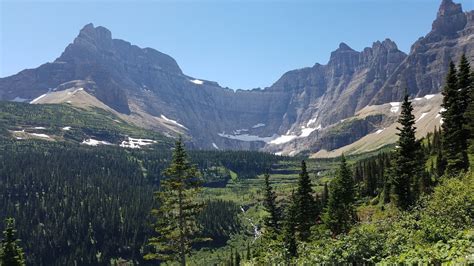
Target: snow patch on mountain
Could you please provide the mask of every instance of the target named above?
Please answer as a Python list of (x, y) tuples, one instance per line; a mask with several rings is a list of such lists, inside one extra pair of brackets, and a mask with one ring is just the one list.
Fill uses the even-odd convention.
[(195, 80), (190, 80), (190, 82), (191, 82), (198, 85), (202, 85), (203, 83), (203, 81), (198, 79), (193, 79)]
[(189, 129), (187, 128), (183, 125), (179, 123), (175, 120), (170, 119), (166, 117), (166, 116), (162, 114), (161, 117), (161, 118), (167, 122), (171, 123), (180, 127), (187, 130)]
[(271, 144), (277, 144), (275, 145), (286, 143), (291, 141), (298, 137), (295, 135), (283, 135), (276, 138), (269, 142)]
[(39, 96), (39, 97), (36, 98), (31, 101), (30, 100), (30, 104), (36, 103), (38, 101), (50, 93), (52, 90), (53, 89), (49, 88), (47, 93), (44, 94)]
[(311, 119), (307, 122), (306, 127), (309, 127), (310, 125), (315, 123), (317, 119), (318, 118), (313, 118)]
[(395, 113), (397, 113), (399, 110), (400, 106), (400, 102), (390, 102), (391, 107), (390, 112)]
[(138, 149), (142, 147), (143, 146), (151, 145), (157, 142), (155, 140), (147, 139), (140, 139), (128, 137), (128, 140), (122, 141), (123, 142), (119, 145), (120, 147)]
[(424, 98), (428, 100), (436, 96), (435, 94), (428, 94), (430, 95), (425, 95)]
[(48, 138), (48, 139), (51, 137), (45, 134), (35, 133), (29, 133), (30, 135), (42, 138)]
[(414, 122), (416, 123), (425, 117), (428, 113), (424, 112), (426, 113), (422, 113), (421, 116)]
[(93, 139), (86, 139), (88, 140), (83, 140), (82, 144), (88, 145), (90, 146), (107, 145), (114, 145), (111, 143), (106, 141), (102, 141)]
[(219, 136), (222, 137), (230, 139), (244, 141), (248, 142), (257, 141), (261, 141), (266, 143), (270, 142), (276, 138), (276, 135), (274, 135), (270, 137), (262, 137), (254, 135), (246, 134), (233, 135), (225, 134), (225, 132), (221, 132), (223, 133), (218, 133)]
[(266, 125), (263, 123), (259, 123), (251, 127), (254, 128), (264, 127)]
[(317, 128), (304, 128), (303, 127), (302, 132), (299, 136), (300, 137), (307, 137), (313, 132), (319, 129)]

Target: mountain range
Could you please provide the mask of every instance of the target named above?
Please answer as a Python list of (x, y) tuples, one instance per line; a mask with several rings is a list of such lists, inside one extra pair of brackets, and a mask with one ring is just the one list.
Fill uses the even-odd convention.
[(0, 79), (0, 100), (27, 102), (34, 104), (50, 103), (70, 105), (81, 108), (100, 108), (110, 112), (124, 120), (139, 126), (157, 131), (169, 136), (185, 135), (191, 146), (201, 149), (238, 149), (263, 150), (284, 155), (309, 154), (316, 156), (325, 156), (378, 149), (381, 137), (386, 144), (395, 141), (395, 121), (399, 112), (398, 103), (406, 90), (416, 101), (415, 108), (420, 135), (424, 135), (442, 122), (439, 116), (441, 98), (437, 94), (441, 91), (450, 61), (458, 61), (462, 54), (466, 55), (470, 62), (474, 64), (474, 11), (463, 12), (461, 5), (448, 0), (443, 0), (430, 32), (416, 41), (408, 54), (402, 52), (392, 40), (377, 41), (362, 51), (356, 51), (343, 42), (332, 54), (326, 65), (320, 64), (287, 72), (271, 86), (263, 89), (237, 90), (222, 87), (216, 82), (186, 75), (172, 57), (150, 48), (141, 48), (123, 40), (113, 39), (110, 30), (91, 24), (84, 26), (75, 39), (56, 60), (33, 69), (26, 69), (14, 75)]

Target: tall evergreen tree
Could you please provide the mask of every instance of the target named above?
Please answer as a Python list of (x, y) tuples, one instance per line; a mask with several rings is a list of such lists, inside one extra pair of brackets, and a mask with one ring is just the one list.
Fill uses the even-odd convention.
[(395, 204), (400, 208), (405, 210), (409, 208), (416, 199), (419, 186), (419, 180), (423, 177), (424, 169), (424, 162), (422, 148), (420, 143), (416, 138), (415, 116), (412, 114), (413, 108), (407, 94), (405, 96), (402, 105), (402, 110), (398, 122), (402, 127), (397, 127), (399, 139), (397, 143), (397, 146), (391, 171), (391, 184), (393, 192), (392, 194)]
[(284, 223), (283, 226), (283, 234), (285, 254), (286, 259), (289, 265), (290, 260), (298, 255), (297, 250), (298, 247), (296, 237), (298, 221), (297, 220), (298, 209), (299, 207), (297, 201), (297, 197), (293, 191), (290, 198), (290, 202), (286, 210)]
[(236, 250), (235, 257), (235, 264), (236, 266), (240, 266), (241, 262), (241, 257), (239, 252), (237, 251)]
[(265, 225), (270, 229), (276, 231), (279, 229), (280, 211), (276, 203), (276, 197), (275, 192), (274, 192), (269, 180), (270, 176), (267, 171), (264, 176), (265, 180), (265, 195), (264, 206), (266, 210), (269, 214), (265, 221)]
[(15, 220), (12, 218), (7, 218), (5, 221), (6, 228), (3, 232), (4, 237), (1, 243), (0, 249), (3, 251), (0, 254), (0, 265), (11, 266), (21, 266), (25, 265), (24, 253), (22, 249), (19, 244), (20, 240), (17, 239), (17, 231), (15, 227)]
[(351, 226), (355, 221), (355, 208), (354, 210), (355, 194), (354, 183), (351, 171), (343, 154), (337, 175), (330, 184), (330, 191), (328, 203), (323, 219), (324, 222), (333, 233), (335, 235), (348, 232)]
[(467, 102), (466, 112), (464, 113), (465, 123), (466, 134), (468, 137), (468, 150), (470, 154), (474, 154), (474, 72), (472, 72), (471, 75), (471, 84), (468, 91), (467, 95), (467, 99), (469, 99), (468, 104)]
[(307, 241), (311, 233), (311, 226), (315, 224), (316, 214), (316, 206), (315, 201), (313, 197), (313, 191), (311, 182), (304, 159), (301, 163), (301, 171), (299, 175), (298, 186), (296, 194), (297, 212), (296, 214), (298, 227), (297, 227), (299, 239), (303, 241)]
[(466, 110), (469, 103), (469, 93), (471, 85), (471, 72), (470, 65), (465, 55), (466, 54), (463, 54), (460, 60), (459, 66), (458, 77), (458, 89), (459, 101), (460, 107), (459, 105), (460, 111), (463, 115), (464, 114)]
[(158, 219), (154, 227), (158, 236), (150, 239), (149, 243), (156, 251), (146, 255), (144, 259), (177, 260), (184, 266), (186, 263), (186, 256), (190, 251), (191, 243), (203, 240), (195, 237), (200, 230), (196, 218), (202, 208), (202, 204), (197, 196), (200, 191), (201, 181), (196, 167), (190, 163), (182, 142), (180, 137), (175, 144), (172, 161), (169, 167), (164, 171), (165, 179), (161, 181), (160, 189), (155, 195), (159, 205), (159, 209), (153, 209), (152, 214)]
[(326, 182), (325, 181), (324, 186), (321, 200), (322, 202), (322, 207), (323, 209), (326, 208), (329, 196), (329, 192), (328, 183)]
[(446, 168), (446, 173), (450, 175), (455, 175), (468, 168), (467, 145), (466, 137), (463, 131), (464, 127), (463, 124), (464, 118), (463, 109), (463, 104), (460, 98), (460, 94), (457, 73), (455, 65), (451, 62), (449, 71), (447, 77), (445, 86), (442, 93), (444, 97), (442, 106), (446, 109), (442, 114), (443, 122), (442, 126), (443, 132), (443, 146), (444, 154), (447, 163)]
[(252, 256), (250, 245), (247, 241), (246, 256), (246, 260), (249, 261), (251, 260)]

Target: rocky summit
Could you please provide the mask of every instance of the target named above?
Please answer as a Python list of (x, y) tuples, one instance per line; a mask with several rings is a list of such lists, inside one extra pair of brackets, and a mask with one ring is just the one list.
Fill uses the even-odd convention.
[[(375, 106), (399, 102), (406, 87), (413, 98), (436, 94), (441, 91), (450, 59), (458, 60), (465, 53), (470, 62), (474, 62), (474, 11), (463, 12), (461, 5), (448, 0), (443, 0), (430, 32), (413, 44), (408, 55), (398, 49), (394, 41), (388, 39), (376, 42), (362, 51), (356, 51), (343, 42), (332, 53), (329, 62), (287, 72), (269, 88), (245, 91), (222, 88), (217, 82), (186, 76), (172, 57), (150, 48), (141, 48), (125, 41), (112, 38), (112, 33), (106, 28), (89, 24), (82, 29), (74, 40), (54, 62), (44, 64), (37, 68), (24, 70), (15, 75), (0, 79), (0, 100), (19, 101), (34, 103), (63, 103), (85, 108), (91, 106), (106, 109), (137, 125), (172, 135), (185, 134), (194, 148), (213, 149), (261, 149), (280, 154), (316, 153), (322, 150), (335, 150), (355, 142), (381, 128), (394, 123), (393, 109), (375, 108), (380, 111), (361, 117), (360, 111)], [(439, 121), (434, 121), (426, 128), (438, 125)], [(83, 88), (79, 94), (68, 93)]]

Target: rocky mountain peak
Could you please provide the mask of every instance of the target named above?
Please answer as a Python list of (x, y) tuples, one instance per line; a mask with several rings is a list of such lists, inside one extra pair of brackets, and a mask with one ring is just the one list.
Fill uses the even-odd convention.
[(339, 44), (339, 48), (335, 51), (353, 51), (353, 49), (346, 44), (347, 43), (342, 42)]
[(438, 11), (437, 17), (447, 16), (454, 15), (460, 13), (462, 13), (462, 9), (461, 4), (457, 3), (459, 4), (454, 3), (452, 0), (443, 0)]
[(334, 60), (337, 60), (341, 58), (346, 57), (351, 54), (358, 53), (358, 52), (354, 50), (345, 43), (343, 42), (341, 42), (336, 50), (331, 53), (330, 62)]
[(444, 35), (454, 35), (457, 31), (462, 30), (465, 26), (467, 22), (466, 14), (464, 14), (462, 8), (461, 4), (457, 4), (450, 0), (443, 0), (441, 4), (435, 20), (432, 25), (432, 31)]
[(110, 49), (112, 44), (112, 35), (110, 31), (104, 27), (100, 26), (96, 27), (91, 23), (89, 23), (80, 30), (79, 34), (74, 41), (74, 44), (79, 45), (91, 45), (101, 49)]
[(382, 42), (381, 43), (381, 47), (383, 47), (387, 49), (389, 51), (397, 51), (398, 49), (398, 48), (395, 42), (388, 38), (386, 39)]

